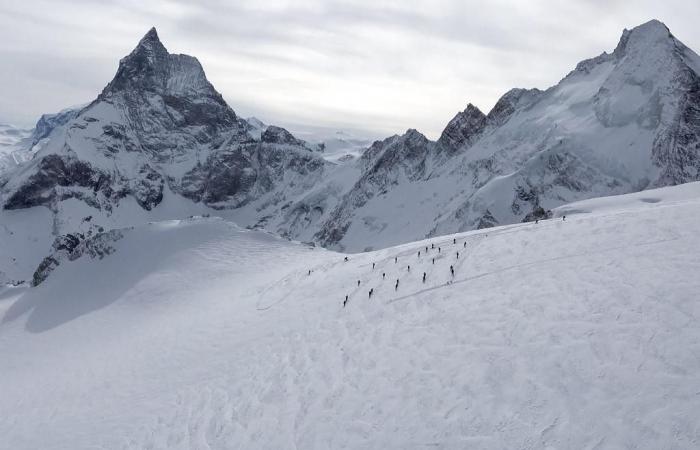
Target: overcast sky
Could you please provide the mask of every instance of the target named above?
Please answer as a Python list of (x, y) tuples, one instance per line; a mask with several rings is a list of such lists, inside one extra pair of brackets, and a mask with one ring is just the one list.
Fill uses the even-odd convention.
[(267, 122), (284, 125), (303, 124), (371, 130), (379, 134), (400, 133), (411, 127), (435, 138), (452, 116), (470, 102), (487, 112), (504, 92), (513, 87), (545, 88), (561, 80), (580, 60), (613, 50), (624, 27), (631, 28), (655, 17), (664, 22), (679, 39), (698, 52), (700, 48), (700, 0), (582, 0), (572, 1), (506, 0), (474, 1), (464, 0), (398, 1), (363, 0), (348, 2), (315, 1), (133, 0), (101, 1), (75, 0), (1, 0), (0, 5), (0, 121), (31, 127), (40, 114), (91, 101), (114, 75), (120, 58), (127, 55), (152, 25), (170, 52), (191, 54), (200, 60), (211, 82), (241, 116), (255, 115)]

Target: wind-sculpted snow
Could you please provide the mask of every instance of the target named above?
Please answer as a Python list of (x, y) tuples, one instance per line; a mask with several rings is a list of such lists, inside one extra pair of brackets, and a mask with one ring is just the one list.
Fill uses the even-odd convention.
[(341, 254), (288, 241), (264, 232), (243, 230), (223, 220), (199, 218), (164, 221), (123, 231), (107, 256), (67, 258), (37, 288), (13, 287), (0, 290), (0, 348), (2, 355), (0, 434), (4, 447), (15, 449), (122, 448), (126, 449), (335, 448), (581, 448), (696, 449), (700, 375), (700, 304), (698, 300), (700, 183), (581, 202), (556, 210), (554, 219), (433, 238), (364, 254)]

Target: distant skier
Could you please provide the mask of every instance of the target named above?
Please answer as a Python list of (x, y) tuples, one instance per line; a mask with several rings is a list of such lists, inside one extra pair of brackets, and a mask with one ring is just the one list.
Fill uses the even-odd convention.
[(347, 255), (344, 259), (345, 262), (348, 262), (348, 258)]
[(368, 298), (372, 299), (371, 298), (373, 293), (373, 288), (369, 290), (368, 294)]
[(347, 296), (346, 294), (345, 299), (343, 303), (343, 307), (345, 307), (348, 301), (348, 294)]
[(426, 274), (424, 271), (422, 281), (424, 284), (426, 280)]
[(454, 268), (451, 264), (450, 269), (451, 274), (454, 278)]
[(431, 244), (431, 248), (434, 249), (434, 244)]
[(562, 220), (565, 221), (566, 217), (567, 216), (563, 215)]
[(456, 238), (453, 239), (453, 244), (456, 244)]
[(399, 258), (395, 257), (395, 263), (397, 263), (397, 259)]
[(435, 259), (436, 258), (432, 258), (432, 263), (434, 266)]
[(410, 272), (410, 265), (407, 266), (407, 271)]
[(308, 273), (309, 277), (311, 274), (311, 270), (309, 270)]
[(382, 278), (385, 279), (385, 273), (382, 273)]
[(373, 271), (375, 267), (375, 263), (373, 261), (372, 266)]
[(463, 249), (464, 247), (465, 249), (467, 244), (465, 240), (463, 247)]
[(537, 218), (535, 222), (537, 225), (539, 221)]
[(456, 254), (456, 258), (459, 259), (459, 253), (457, 250)]
[(428, 247), (426, 245), (425, 249), (426, 255), (428, 251)]
[(421, 253), (422, 252), (418, 251), (418, 257), (420, 258)]
[(357, 282), (358, 288), (360, 285), (360, 280), (358, 280)]
[(438, 248), (439, 254), (441, 252), (441, 248), (439, 246)]
[(397, 290), (399, 285), (399, 279), (397, 279), (396, 282), (395, 286), (395, 290)]

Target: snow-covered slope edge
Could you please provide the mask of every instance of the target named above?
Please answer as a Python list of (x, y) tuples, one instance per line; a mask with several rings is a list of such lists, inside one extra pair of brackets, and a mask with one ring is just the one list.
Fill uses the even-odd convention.
[(458, 234), (357, 255), (344, 262), (343, 255), (294, 243), (257, 231), (245, 231), (217, 218), (162, 222), (126, 231), (111, 254), (101, 259), (80, 258), (62, 265), (40, 287), (5, 289), (0, 294), (0, 349), (3, 356), (0, 407), (0, 432), (8, 448), (300, 448), (407, 448), (427, 446), (449, 448), (696, 448), (699, 437), (695, 417), (699, 408), (700, 348), (698, 281), (700, 237), (694, 228), (700, 219), (700, 186), (696, 183), (648, 193), (661, 201), (629, 209), (630, 197), (610, 198), (623, 206), (568, 217)]

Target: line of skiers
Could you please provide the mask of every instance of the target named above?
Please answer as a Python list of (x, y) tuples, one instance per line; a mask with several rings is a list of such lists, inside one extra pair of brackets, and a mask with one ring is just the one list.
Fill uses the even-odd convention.
[[(372, 299), (371, 298), (374, 292), (374, 288), (370, 288), (368, 292), (368, 298)], [(345, 308), (349, 300), (349, 295), (346, 295), (343, 304)], [(422, 282), (425, 283), (427, 278), (427, 273), (423, 271)], [(397, 291), (400, 283), (400, 281), (397, 277), (395, 285), (395, 291)], [(450, 272), (452, 277), (454, 277), (454, 266), (450, 264)], [(382, 271), (382, 280), (386, 279), (386, 273)], [(374, 270), (376, 266), (376, 262), (372, 262), (372, 269)], [(361, 284), (361, 280), (357, 280), (357, 286), (359, 287)], [(394, 263), (398, 263), (398, 258), (396, 255)], [(428, 254), (428, 248), (426, 245), (425, 249), (425, 253)], [(432, 260), (432, 264), (435, 265), (435, 259), (433, 256)], [(422, 253), (419, 249), (418, 254), (419, 259)], [(459, 259), (459, 251), (457, 251), (456, 254), (457, 259)], [(456, 238), (453, 238), (453, 244), (456, 245)], [(344, 259), (345, 262), (349, 261), (347, 255)], [(407, 271), (410, 272), (410, 265), (407, 265)], [(435, 244), (431, 244), (431, 249), (435, 248)], [(438, 247), (438, 253), (441, 253), (441, 247)], [(466, 248), (466, 243), (465, 241), (462, 248)], [(311, 270), (309, 270), (309, 275), (311, 274)]]

